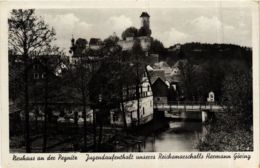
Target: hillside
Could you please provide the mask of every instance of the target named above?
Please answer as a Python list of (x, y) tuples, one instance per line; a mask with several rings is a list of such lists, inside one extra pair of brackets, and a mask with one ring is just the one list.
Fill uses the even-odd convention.
[[(160, 61), (165, 61), (171, 68), (179, 60), (185, 60), (189, 64), (183, 69), (185, 76), (183, 76), (187, 79), (183, 81), (183, 85), (186, 85), (186, 97), (191, 97), (188, 99), (193, 99), (194, 95), (196, 99), (200, 99), (197, 97), (203, 95), (204, 99), (206, 98), (209, 91), (214, 91), (217, 100), (221, 98), (223, 93), (223, 84), (228, 76), (233, 76), (238, 73), (238, 74), (247, 73), (251, 73), (252, 69), (252, 48), (242, 47), (237, 45), (227, 44), (211, 44), (191, 43), (181, 44), (183, 45), (178, 44), (170, 47), (163, 52), (160, 56)], [(199, 68), (199, 71), (195, 70)]]
[(238, 62), (236, 61), (243, 62), (246, 66), (251, 67), (252, 65), (252, 49), (247, 47), (242, 47), (237, 45), (227, 44), (216, 44), (196, 43), (188, 43), (184, 44), (179, 44), (169, 47), (166, 52), (161, 55), (160, 54), (160, 59), (166, 61), (171, 67), (177, 60), (185, 58), (189, 59), (195, 64), (203, 64), (206, 62), (211, 61), (215, 62), (216, 61), (234, 62), (232, 61)]

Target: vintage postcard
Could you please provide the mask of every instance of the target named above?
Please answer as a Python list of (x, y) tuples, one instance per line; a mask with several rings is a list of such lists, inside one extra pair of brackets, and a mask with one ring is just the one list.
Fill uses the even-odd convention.
[(1, 142), (2, 168), (25, 167), (108, 167), (202, 167), (257, 168), (259, 164), (259, 13), (259, 2), (251, 0), (246, 1), (150, 1), (146, 0), (128, 1), (67, 1), (40, 1), (0, 1), (0, 45), (0, 75)]

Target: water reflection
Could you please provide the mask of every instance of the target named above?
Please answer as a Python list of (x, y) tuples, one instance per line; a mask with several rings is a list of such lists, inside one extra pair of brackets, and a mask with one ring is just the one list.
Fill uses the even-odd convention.
[(162, 132), (148, 136), (143, 143), (140, 143), (130, 147), (124, 149), (120, 152), (185, 152), (198, 151), (194, 147), (196, 141), (196, 137), (198, 134), (202, 134), (203, 130), (204, 130), (201, 122), (192, 122), (176, 121), (172, 121), (170, 122), (169, 123), (169, 128), (166, 130)]

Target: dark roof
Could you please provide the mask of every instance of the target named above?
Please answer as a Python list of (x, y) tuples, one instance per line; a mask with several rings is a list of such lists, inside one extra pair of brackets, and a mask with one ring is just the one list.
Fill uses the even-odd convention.
[(164, 80), (162, 79), (160, 78), (162, 77), (159, 77), (154, 81), (153, 86), (154, 84), (159, 82), (168, 87)]
[(152, 84), (159, 78), (164, 81), (166, 80), (165, 75), (163, 70), (153, 70), (155, 71), (151, 71), (149, 72), (151, 84)]
[(99, 38), (91, 38), (89, 44), (90, 45), (100, 45), (101, 41)]
[(150, 17), (148, 13), (146, 12), (142, 12), (141, 16), (139, 17)]
[(161, 78), (157, 78), (156, 80), (152, 85), (153, 96), (156, 97), (167, 97), (168, 95), (168, 86)]

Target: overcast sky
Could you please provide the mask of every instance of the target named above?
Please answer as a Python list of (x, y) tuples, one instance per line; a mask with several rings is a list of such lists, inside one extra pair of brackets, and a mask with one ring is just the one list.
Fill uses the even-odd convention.
[(131, 26), (138, 28), (140, 27), (140, 15), (143, 10), (150, 14), (150, 25), (152, 32), (152, 37), (159, 39), (163, 43), (166, 48), (177, 43), (195, 42), (218, 43), (231, 43), (251, 47), (251, 15), (250, 8), (220, 8), (208, 7), (206, 8), (168, 8), (137, 9), (60, 9), (36, 10), (36, 14), (43, 17), (45, 21), (55, 29), (57, 34), (57, 39), (56, 44), (68, 52), (72, 35), (76, 38), (85, 38), (88, 40), (92, 37), (104, 39), (115, 32), (120, 38), (122, 31)]

